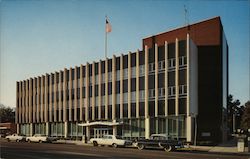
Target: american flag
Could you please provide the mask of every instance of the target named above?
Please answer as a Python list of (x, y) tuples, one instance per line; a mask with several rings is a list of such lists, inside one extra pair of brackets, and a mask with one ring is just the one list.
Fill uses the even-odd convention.
[(106, 33), (108, 33), (112, 31), (112, 29), (111, 25), (106, 17)]

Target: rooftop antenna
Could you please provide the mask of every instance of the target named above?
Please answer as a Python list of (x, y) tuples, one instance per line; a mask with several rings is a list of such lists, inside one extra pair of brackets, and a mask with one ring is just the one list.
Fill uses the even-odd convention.
[(185, 20), (185, 24), (183, 25), (188, 26), (189, 25), (188, 14), (188, 8), (187, 10), (186, 5), (184, 5), (184, 12)]

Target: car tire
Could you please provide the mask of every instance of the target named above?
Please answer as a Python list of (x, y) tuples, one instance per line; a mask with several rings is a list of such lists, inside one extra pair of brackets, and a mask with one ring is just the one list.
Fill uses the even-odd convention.
[(112, 146), (113, 148), (117, 148), (119, 146), (115, 143), (113, 143)]
[(27, 142), (30, 143), (32, 142), (28, 139)]
[(164, 151), (169, 152), (173, 150), (173, 147), (169, 145), (165, 147), (164, 146)]
[(10, 139), (8, 137), (7, 141), (10, 142)]
[(137, 148), (140, 150), (143, 150), (145, 147), (145, 145), (143, 144), (138, 144)]
[(98, 145), (97, 141), (93, 141), (93, 146), (98, 146)]
[(20, 142), (19, 138), (18, 140), (17, 138), (16, 142)]
[(39, 140), (39, 143), (42, 143), (42, 140)]

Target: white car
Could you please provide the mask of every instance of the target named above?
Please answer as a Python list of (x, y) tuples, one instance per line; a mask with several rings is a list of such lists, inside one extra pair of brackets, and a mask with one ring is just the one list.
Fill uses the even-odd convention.
[(56, 138), (49, 137), (44, 135), (39, 134), (35, 134), (35, 135), (30, 137), (26, 137), (26, 141), (29, 142), (40, 142), (38, 143), (47, 142), (51, 142), (56, 140)]
[(6, 136), (6, 138), (8, 142), (11, 141), (17, 141), (15, 142), (25, 141), (25, 136), (16, 134), (14, 134)]
[(121, 137), (113, 135), (105, 135), (101, 138), (91, 138), (90, 141), (93, 145), (94, 146), (103, 145), (114, 146), (112, 147), (117, 148), (119, 146), (125, 146), (127, 143), (125, 139), (124, 141)]

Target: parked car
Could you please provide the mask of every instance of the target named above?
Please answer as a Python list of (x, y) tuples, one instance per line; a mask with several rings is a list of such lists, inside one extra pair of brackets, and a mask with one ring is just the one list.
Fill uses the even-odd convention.
[(9, 143), (9, 141), (15, 141), (17, 142), (24, 141), (25, 141), (25, 136), (20, 134), (11, 134), (13, 135), (9, 135), (5, 137)]
[(50, 142), (55, 141), (58, 139), (54, 137), (49, 137), (45, 135), (40, 134), (36, 134), (30, 137), (26, 137), (26, 141), (29, 142), (40, 142), (38, 143), (46, 142)]
[(105, 135), (101, 138), (91, 138), (90, 141), (93, 145), (94, 146), (103, 145), (114, 146), (112, 147), (117, 148), (119, 146), (124, 146), (130, 143), (128, 142), (130, 141), (123, 140), (120, 136), (110, 135)]
[(184, 148), (184, 145), (182, 141), (180, 141), (173, 139), (169, 139), (167, 135), (165, 134), (152, 134), (150, 137), (150, 139), (141, 139), (134, 141), (134, 145), (137, 146), (138, 149), (141, 150), (147, 147), (150, 148), (159, 148), (163, 149), (168, 152), (176, 150), (178, 148)]

